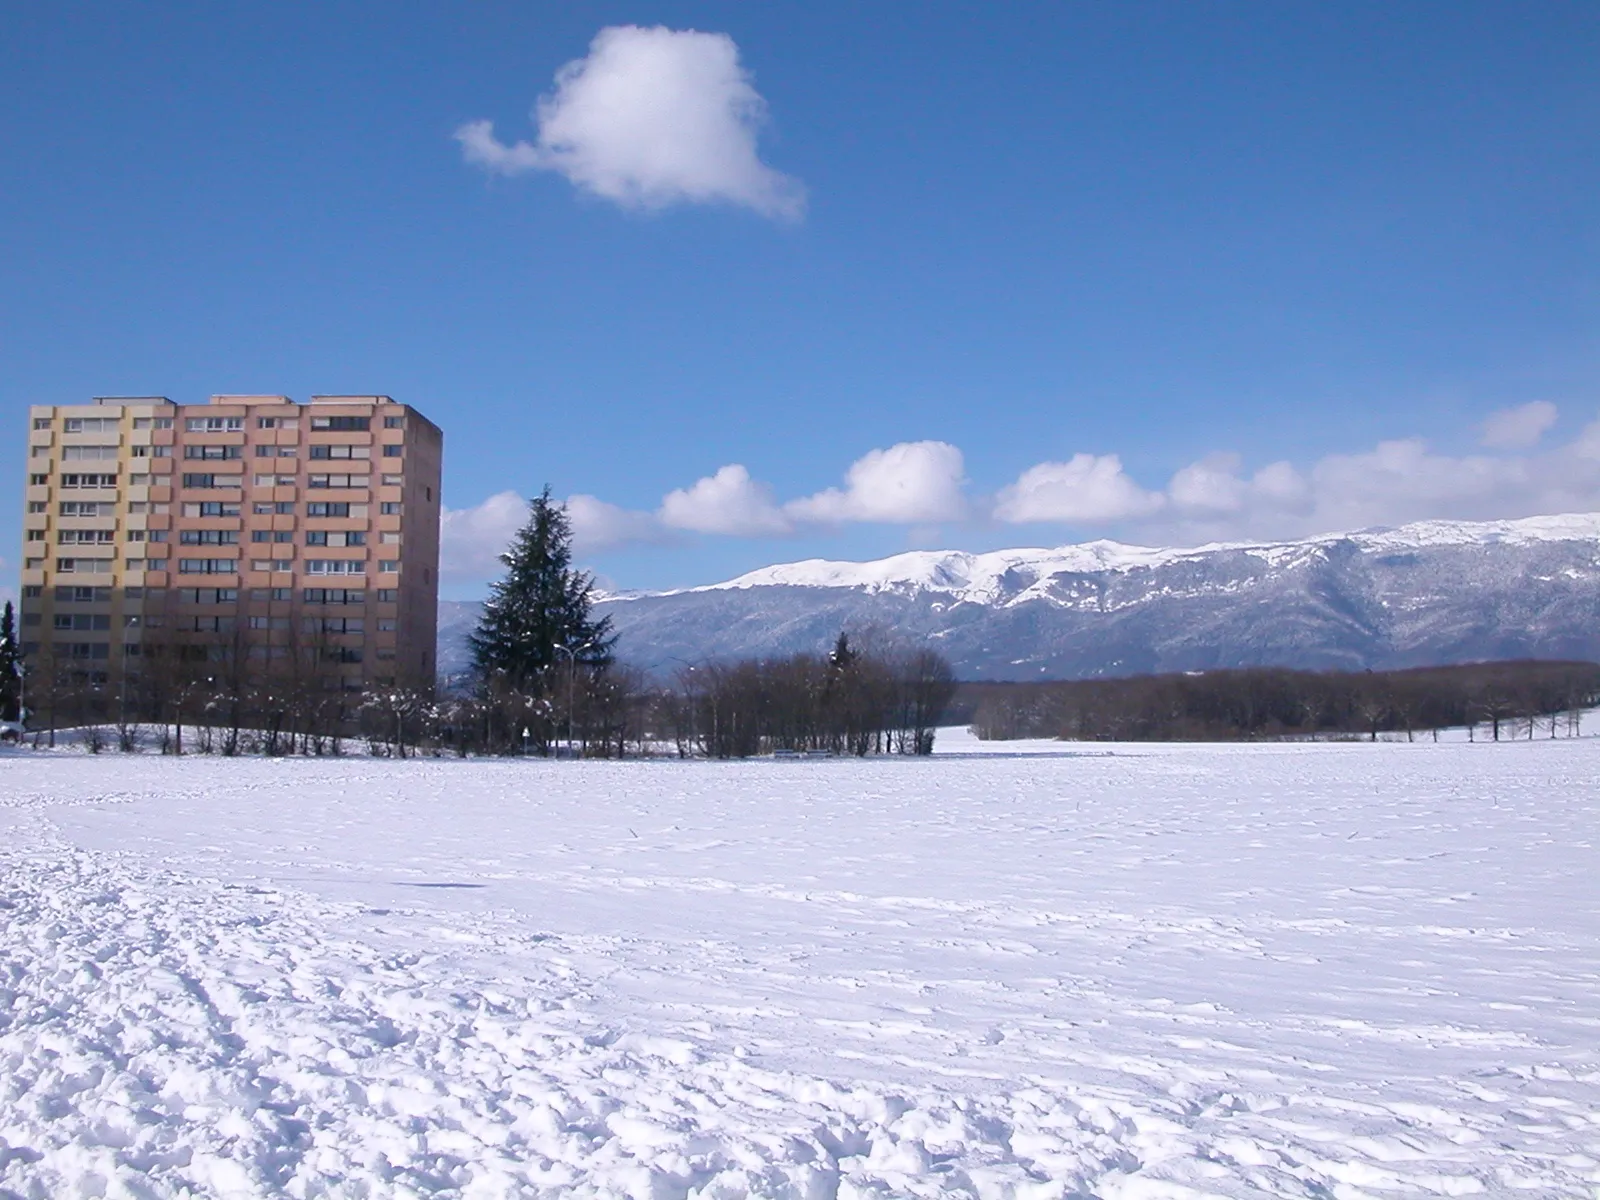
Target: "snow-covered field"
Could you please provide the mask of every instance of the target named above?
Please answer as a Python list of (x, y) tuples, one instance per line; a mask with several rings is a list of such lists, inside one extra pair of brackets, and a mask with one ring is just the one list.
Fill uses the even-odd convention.
[(1600, 1196), (1600, 740), (1489, 745), (975, 746), (947, 738), (934, 761), (683, 763), (227, 760), (0, 752), (0, 1196), (703, 1196), (1363, 1197)]

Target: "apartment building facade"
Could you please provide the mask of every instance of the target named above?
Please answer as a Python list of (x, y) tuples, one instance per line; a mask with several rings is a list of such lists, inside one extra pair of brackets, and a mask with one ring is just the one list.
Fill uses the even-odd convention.
[(88, 405), (34, 406), (29, 415), (19, 631), (29, 676), (118, 689), (150, 670), (157, 658), (242, 677), (313, 675), (319, 688), (356, 693), (375, 686), (432, 688), (437, 610), (442, 431), (414, 409), (384, 396), (316, 396), (304, 405), (278, 395), (218, 395), (205, 404), (182, 406), (162, 397), (98, 398)]

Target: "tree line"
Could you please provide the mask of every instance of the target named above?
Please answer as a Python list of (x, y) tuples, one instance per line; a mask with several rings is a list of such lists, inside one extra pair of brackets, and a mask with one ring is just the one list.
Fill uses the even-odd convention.
[(617, 660), (610, 619), (593, 614), (594, 579), (573, 566), (569, 516), (546, 489), (531, 502), (528, 519), (501, 557), (506, 573), (493, 586), (479, 625), (470, 638), (474, 670), (442, 688), (371, 685), (350, 691), (324, 667), (340, 650), (319, 633), (292, 625), (280, 652), (263, 657), (242, 623), (202, 638), (145, 628), (135, 670), (96, 671), (43, 643), (24, 677), (17, 668), (17, 642), (9, 605), (0, 623), (0, 720), (26, 705), (31, 741), (54, 746), (58, 731), (70, 729), (91, 751), (152, 749), (165, 753), (339, 755), (356, 744), (378, 754), (561, 755), (605, 758), (652, 754), (725, 759), (772, 753), (849, 755), (928, 754), (956, 684), (947, 661), (930, 650), (904, 648), (869, 638), (859, 646), (841, 632), (831, 652), (732, 662), (681, 663), (676, 677), (664, 680)]
[(930, 754), (937, 727), (956, 685), (948, 663), (932, 650), (852, 646), (848, 635), (841, 632), (831, 652), (729, 662), (682, 663), (671, 685), (654, 683), (640, 670), (617, 663), (611, 619), (592, 615), (593, 576), (571, 566), (571, 527), (565, 508), (552, 500), (548, 487), (531, 502), (529, 518), (502, 558), (507, 574), (493, 586), (479, 626), (469, 640), (475, 666), (465, 694), (457, 699), (450, 737), (461, 752), (567, 754), (610, 757), (669, 746), (680, 756), (731, 758), (770, 753), (866, 754)]
[(1435, 735), (1443, 728), (1467, 726), (1470, 736), (1498, 741), (1511, 736), (1578, 734), (1583, 710), (1600, 704), (1600, 665), (1587, 662), (1513, 661), (1384, 671), (1343, 672), (1256, 668), (1058, 682), (963, 684), (956, 705), (980, 738), (996, 740), (1043, 737), (1093, 741), (1224, 740), (1334, 736), (1376, 738), (1381, 734)]

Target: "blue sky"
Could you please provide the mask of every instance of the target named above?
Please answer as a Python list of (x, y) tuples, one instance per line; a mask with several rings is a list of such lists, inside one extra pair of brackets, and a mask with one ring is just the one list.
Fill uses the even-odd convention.
[[(18, 435), (25, 406), (113, 394), (384, 392), (419, 406), (446, 429), (447, 593), (476, 595), (518, 503), (546, 482), (572, 502), (586, 561), (620, 587), (691, 585), (800, 556), (873, 557), (920, 545), (981, 549), (1113, 537), (1148, 542), (1287, 536), (1430, 517), (1487, 518), (1600, 506), (1600, 8), (1582, 4), (940, 4), (808, 3), (11, 5), (0, 45), (0, 405)], [(0, 556), (12, 581), (19, 535), (16, 504), (0, 505)], [(0, 490), (21, 493), (22, 454), (0, 457)]]

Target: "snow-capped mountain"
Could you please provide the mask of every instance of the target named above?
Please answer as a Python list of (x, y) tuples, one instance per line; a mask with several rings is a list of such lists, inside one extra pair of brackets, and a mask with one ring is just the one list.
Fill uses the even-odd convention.
[[(719, 584), (683, 590), (611, 597), (602, 604), (621, 634), (620, 653), (632, 662), (662, 671), (686, 662), (826, 648), (842, 628), (937, 645), (964, 678), (1078, 677), (1267, 664), (1304, 667), (1377, 668), (1523, 656), (1600, 658), (1600, 513), (1479, 523), (1437, 521), (1287, 542), (1216, 544), (1186, 549), (1145, 548), (1110, 542), (986, 553), (911, 552), (872, 562), (805, 561), (767, 567)], [(438, 660), (446, 667), (463, 660), (460, 649), (442, 637)], [(441, 612), (441, 628), (469, 626), (472, 614)]]

